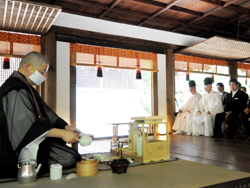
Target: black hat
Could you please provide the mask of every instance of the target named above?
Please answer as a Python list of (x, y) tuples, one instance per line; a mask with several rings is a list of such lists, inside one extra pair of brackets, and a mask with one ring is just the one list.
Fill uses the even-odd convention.
[(208, 77), (207, 76), (204, 80), (204, 85), (211, 85), (213, 83), (212, 78)]
[(195, 87), (196, 85), (195, 81), (194, 80), (190, 80), (189, 83), (189, 87)]

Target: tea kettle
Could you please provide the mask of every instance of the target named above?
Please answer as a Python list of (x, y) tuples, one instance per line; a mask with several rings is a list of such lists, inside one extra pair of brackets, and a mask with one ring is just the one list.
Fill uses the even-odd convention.
[(20, 161), (19, 160), (18, 166), (19, 170), (17, 176), (18, 182), (21, 184), (27, 184), (35, 182), (36, 180), (37, 175), (41, 167), (41, 164), (39, 164), (36, 170), (35, 168), (37, 165), (36, 161), (33, 159), (25, 159)]

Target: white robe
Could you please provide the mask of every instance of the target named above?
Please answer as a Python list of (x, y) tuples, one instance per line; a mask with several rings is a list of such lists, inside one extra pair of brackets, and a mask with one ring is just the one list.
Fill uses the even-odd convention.
[[(195, 108), (199, 103), (200, 99), (202, 98), (200, 94), (196, 92), (194, 95), (192, 93), (191, 95), (185, 103), (181, 108), (180, 110), (184, 111), (183, 112), (178, 114), (175, 121), (173, 128), (173, 129), (178, 131), (193, 132), (192, 130), (193, 126), (193, 116)], [(188, 113), (188, 111), (189, 109), (191, 113)]]
[[(202, 95), (202, 99), (200, 100), (199, 104), (195, 110), (194, 114), (193, 127), (193, 134), (197, 133), (201, 135), (209, 136), (213, 136), (213, 132), (215, 120), (215, 116), (217, 113), (221, 113), (224, 111), (223, 107), (219, 93), (212, 91), (208, 94), (209, 93), (206, 93)], [(212, 114), (207, 114), (205, 113), (209, 111)], [(201, 114), (196, 113), (200, 110)]]

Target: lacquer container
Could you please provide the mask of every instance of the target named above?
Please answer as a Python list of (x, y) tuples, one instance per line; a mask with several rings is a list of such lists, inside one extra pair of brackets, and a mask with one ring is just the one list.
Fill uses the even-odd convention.
[(76, 172), (78, 176), (90, 176), (94, 175), (98, 173), (98, 161), (96, 160), (86, 160), (88, 161), (83, 161), (77, 162), (76, 167)]

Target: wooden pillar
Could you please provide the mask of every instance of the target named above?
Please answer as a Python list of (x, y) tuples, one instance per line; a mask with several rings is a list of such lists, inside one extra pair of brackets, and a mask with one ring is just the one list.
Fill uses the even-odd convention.
[(47, 73), (47, 78), (43, 84), (41, 86), (41, 96), (48, 106), (55, 112), (56, 112), (56, 82), (57, 84), (56, 75), (56, 38), (55, 33), (49, 32), (45, 35), (42, 35), (41, 38), (41, 53), (45, 55), (45, 56), (48, 60), (50, 65), (49, 64), (49, 69)]
[(167, 102), (166, 101), (167, 107), (167, 114), (169, 125), (169, 132), (173, 132), (174, 119), (175, 109), (175, 60), (173, 50), (174, 49), (170, 48), (166, 50), (166, 94), (167, 94), (166, 98)]
[(233, 78), (237, 79), (238, 77), (237, 68), (238, 70), (237, 61), (229, 61), (229, 73), (230, 79)]
[[(76, 67), (74, 66), (70, 66), (70, 124), (71, 126), (76, 127)], [(78, 144), (74, 143), (72, 144), (72, 148), (76, 149), (78, 152)]]
[(158, 86), (157, 82), (158, 84), (157, 72), (153, 72), (151, 78), (151, 87), (152, 89), (151, 94), (151, 98), (152, 102), (151, 100), (152, 108), (151, 108), (152, 110), (152, 116), (158, 116)]

